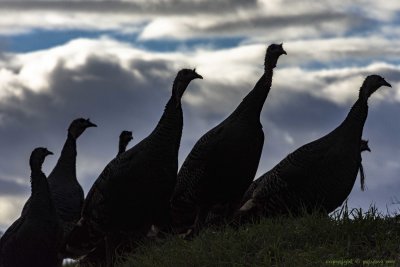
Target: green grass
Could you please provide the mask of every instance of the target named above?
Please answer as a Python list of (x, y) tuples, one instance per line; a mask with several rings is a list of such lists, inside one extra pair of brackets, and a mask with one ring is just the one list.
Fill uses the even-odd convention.
[(222, 266), (361, 266), (364, 261), (364, 266), (400, 266), (400, 220), (380, 215), (374, 207), (365, 212), (359, 209), (349, 211), (345, 205), (341, 210), (328, 217), (316, 214), (306, 215), (300, 218), (286, 217), (271, 219), (264, 219), (258, 223), (246, 225), (238, 229), (227, 227), (220, 229), (206, 229), (192, 241), (187, 241), (175, 236), (169, 236), (163, 241), (148, 241), (140, 245), (135, 254), (121, 256), (120, 260), (125, 262), (116, 265), (123, 267), (134, 266), (147, 267), (159, 267)]

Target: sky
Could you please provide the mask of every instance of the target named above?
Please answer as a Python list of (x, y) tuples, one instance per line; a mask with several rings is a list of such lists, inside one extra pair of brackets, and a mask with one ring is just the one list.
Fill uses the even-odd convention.
[(348, 199), (349, 207), (366, 209), (375, 204), (382, 213), (398, 211), (400, 198), (400, 126), (399, 121), (400, 108), (400, 1), (394, 0), (381, 1), (365, 0), (342, 1), (282, 0), (164, 0), (62, 1), (15, 0), (0, 2), (0, 230), (6, 229), (20, 214), (22, 207), (30, 193), (29, 155), (36, 146), (45, 146), (56, 154), (47, 158), (43, 166), (46, 175), (52, 170), (66, 138), (68, 126), (73, 119), (81, 117), (90, 118), (99, 128), (89, 128), (78, 140), (77, 176), (86, 193), (105, 166), (117, 153), (119, 133), (123, 130), (130, 130), (135, 135), (130, 147), (146, 137), (156, 125), (171, 93), (172, 82), (180, 68), (195, 68), (205, 79), (193, 81), (183, 96), (184, 126), (179, 158), (181, 164), (199, 137), (228, 116), (252, 88), (263, 72), (263, 61), (266, 47), (272, 43), (282, 43), (288, 55), (280, 58), (274, 73), (272, 88), (264, 106), (261, 119), (266, 138), (256, 178), (266, 172), (293, 150), (328, 133), (341, 123), (354, 103), (363, 80), (368, 74), (379, 74), (392, 84), (393, 88), (382, 88), (370, 98), (369, 115), (364, 128), (363, 138), (368, 139), (372, 153), (363, 152), (367, 191), (361, 192), (358, 178)]

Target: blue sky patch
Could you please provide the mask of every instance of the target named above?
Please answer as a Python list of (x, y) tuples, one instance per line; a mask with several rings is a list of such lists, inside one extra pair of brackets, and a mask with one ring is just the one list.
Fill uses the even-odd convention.
[(119, 41), (130, 43), (146, 50), (162, 52), (167, 52), (179, 50), (183, 48), (188, 49), (192, 49), (198, 47), (211, 47), (217, 49), (234, 47), (239, 45), (245, 38), (241, 37), (225, 37), (217, 38), (213, 37), (207, 38), (198, 38), (182, 40), (150, 40), (142, 41), (138, 39), (138, 33), (128, 34), (123, 34), (112, 31), (95, 31), (73, 30), (33, 30), (32, 32), (16, 35), (0, 35), (0, 42), (2, 45), (2, 49), (9, 52), (14, 52), (18, 53), (23, 52), (29, 52), (51, 48), (68, 42), (69, 41), (79, 38), (91, 38), (95, 39), (104, 36), (108, 36)]

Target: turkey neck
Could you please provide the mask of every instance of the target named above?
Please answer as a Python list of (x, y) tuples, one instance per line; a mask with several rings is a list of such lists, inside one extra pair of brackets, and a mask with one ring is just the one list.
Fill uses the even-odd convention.
[(66, 141), (61, 152), (60, 158), (59, 158), (57, 163), (52, 172), (50, 173), (49, 178), (51, 180), (53, 179), (69, 181), (72, 180), (77, 181), (76, 174), (76, 158), (77, 154), (76, 143), (76, 139), (69, 133)]
[(28, 208), (27, 216), (36, 216), (40, 217), (43, 215), (48, 214), (55, 209), (52, 205), (50, 193), (49, 188), (45, 174), (39, 169), (32, 169), (31, 174), (31, 184), (32, 190), (29, 209)]
[[(180, 97), (177, 97), (174, 92), (166, 105), (162, 116), (156, 127), (152, 133), (151, 137), (158, 140), (161, 143), (156, 143), (157, 147), (161, 148), (163, 147), (159, 147), (159, 144), (163, 143), (163, 146), (172, 145), (174, 148), (174, 152), (178, 153), (182, 133), (183, 123), (183, 117)], [(174, 87), (178, 85), (174, 85)]]
[(273, 72), (273, 68), (270, 64), (266, 64), (265, 71), (261, 78), (257, 81), (256, 85), (242, 101), (238, 107), (231, 116), (237, 118), (242, 118), (248, 120), (253, 119), (259, 122), (262, 109), (271, 87), (272, 81)]
[(352, 107), (346, 118), (338, 128), (342, 131), (344, 131), (349, 138), (353, 137), (361, 141), (362, 133), (365, 122), (367, 118), (368, 112), (368, 107), (367, 100), (362, 98), (359, 98)]
[(118, 156), (126, 151), (126, 148), (127, 144), (123, 142), (120, 142), (119, 144), (119, 148), (117, 156)]

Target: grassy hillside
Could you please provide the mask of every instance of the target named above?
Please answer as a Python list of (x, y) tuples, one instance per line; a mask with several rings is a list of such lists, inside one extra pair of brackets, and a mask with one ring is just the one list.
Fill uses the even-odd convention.
[(229, 227), (222, 229), (209, 229), (202, 232), (198, 237), (191, 241), (187, 241), (171, 235), (162, 241), (149, 241), (139, 246), (137, 254), (121, 256), (126, 261), (117, 265), (122, 267), (135, 266), (147, 267), (214, 266), (363, 266), (400, 266), (400, 220), (382, 216), (373, 208), (366, 212), (356, 209), (349, 211), (345, 206), (340, 210), (329, 217), (316, 214), (306, 216), (299, 218), (288, 217), (272, 219), (265, 219), (258, 223), (245, 225), (237, 230)]

